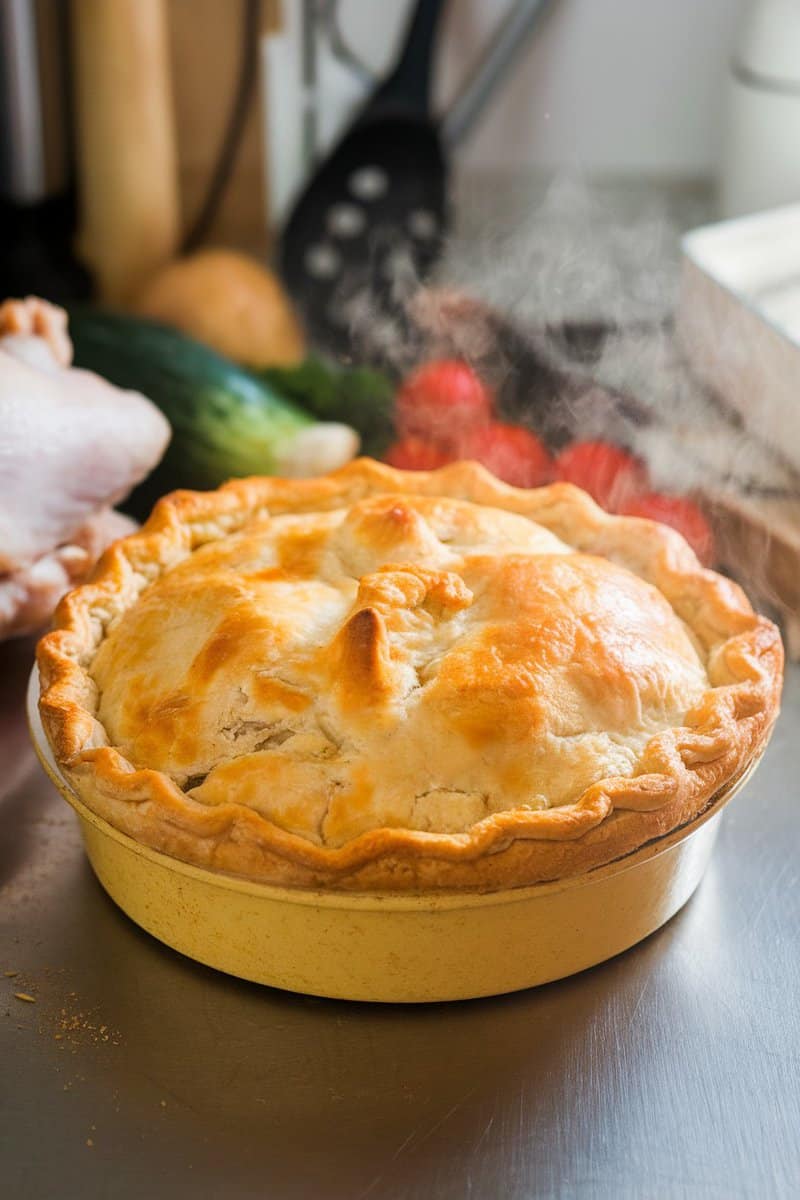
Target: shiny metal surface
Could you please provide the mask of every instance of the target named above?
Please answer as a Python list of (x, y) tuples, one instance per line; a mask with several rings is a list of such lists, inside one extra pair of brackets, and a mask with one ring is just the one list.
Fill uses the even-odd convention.
[(800, 670), (791, 670), (779, 729), (756, 777), (729, 807), (708, 875), (687, 907), (662, 930), (621, 957), (569, 980), (496, 1000), (401, 1008), (306, 999), (231, 980), (168, 951), (129, 922), (104, 895), (84, 859), (75, 818), (40, 770), (27, 743), (23, 705), (32, 647), (0, 644), (0, 1063), (0, 1160), (3, 1195), (25, 1198), (254, 1197), (397, 1200), (554, 1197), (794, 1197), (800, 1187), (800, 810)]

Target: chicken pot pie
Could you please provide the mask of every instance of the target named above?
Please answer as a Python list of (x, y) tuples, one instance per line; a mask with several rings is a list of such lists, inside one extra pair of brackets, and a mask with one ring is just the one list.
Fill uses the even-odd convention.
[(90, 582), (67, 595), (39, 649), (42, 721), (61, 769), (86, 805), (118, 829), (147, 845), (192, 863), (274, 884), (358, 890), (501, 889), (572, 875), (605, 864), (691, 820), (746, 771), (765, 746), (778, 711), (783, 649), (774, 624), (754, 613), (738, 586), (702, 567), (678, 533), (650, 521), (608, 515), (569, 483), (527, 491), (506, 486), (474, 463), (458, 463), (433, 472), (402, 472), (362, 459), (330, 476), (308, 480), (240, 479), (210, 494), (176, 493), (161, 500), (144, 529), (108, 550)]

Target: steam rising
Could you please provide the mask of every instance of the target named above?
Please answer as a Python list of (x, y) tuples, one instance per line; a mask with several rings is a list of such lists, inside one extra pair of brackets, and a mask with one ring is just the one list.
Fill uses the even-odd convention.
[[(422, 289), (408, 258), (397, 252), (387, 287), (390, 302), (378, 312), (364, 281), (351, 281), (340, 300), (356, 346), (368, 357), (377, 357), (401, 374), (422, 359), (449, 352), (474, 364), (500, 392), (513, 382), (515, 396), (513, 418), (541, 426), (542, 397), (532, 395), (526, 414), (524, 369), (530, 356), (555, 369), (566, 382), (549, 401), (560, 408), (555, 443), (571, 438), (609, 438), (640, 454), (648, 463), (654, 488), (682, 493), (731, 486), (766, 494), (800, 490), (796, 474), (768, 449), (757, 444), (691, 372), (671, 329), (679, 282), (679, 236), (681, 228), (704, 220), (702, 193), (678, 215), (673, 204), (635, 187), (591, 191), (575, 176), (561, 176), (546, 188), (538, 205), (530, 206), (531, 183), (505, 185), (480, 198), (463, 184), (457, 207), (467, 231), (450, 238), (434, 289)], [(563, 326), (585, 326), (592, 335), (591, 354), (563, 339)], [(499, 337), (495, 316), (506, 321), (516, 337)], [(733, 345), (720, 351), (734, 358), (747, 350)], [(626, 405), (609, 399), (609, 394), (633, 402)]]
[[(686, 345), (678, 345), (672, 328), (680, 277), (679, 231), (706, 220), (702, 194), (679, 214), (668, 197), (655, 202), (633, 186), (616, 192), (610, 205), (574, 177), (562, 177), (549, 186), (538, 205), (530, 206), (531, 185), (507, 184), (479, 196), (463, 182), (457, 208), (466, 231), (450, 239), (435, 285), (421, 288), (409, 262), (396, 257), (380, 313), (363, 282), (352, 281), (340, 300), (357, 348), (401, 373), (423, 359), (450, 353), (471, 362), (497, 390), (507, 419), (526, 421), (556, 446), (572, 438), (609, 438), (646, 460), (655, 489), (671, 492), (758, 496), (768, 509), (771, 497), (800, 496), (799, 476), (772, 451), (754, 440), (687, 366)], [(775, 599), (768, 563), (772, 527), (767, 519), (757, 538), (749, 538), (745, 562), (731, 562), (757, 597)], [(717, 348), (735, 366), (753, 348), (731, 343)], [(578, 338), (564, 338), (565, 326), (578, 331)], [(688, 336), (707, 336), (700, 328)]]

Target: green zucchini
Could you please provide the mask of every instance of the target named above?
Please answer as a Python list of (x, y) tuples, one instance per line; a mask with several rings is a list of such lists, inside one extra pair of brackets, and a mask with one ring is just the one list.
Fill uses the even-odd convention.
[(265, 379), (259, 378), (196, 341), (159, 324), (128, 315), (82, 308), (70, 312), (69, 332), (74, 346), (74, 366), (93, 370), (119, 387), (140, 391), (162, 411), (172, 425), (173, 437), (164, 459), (149, 478), (133, 493), (124, 509), (141, 517), (159, 495), (175, 488), (211, 489), (230, 477), (264, 474), (304, 475), (320, 473), (344, 464), (358, 449), (358, 438), (352, 429), (339, 423), (322, 425)]

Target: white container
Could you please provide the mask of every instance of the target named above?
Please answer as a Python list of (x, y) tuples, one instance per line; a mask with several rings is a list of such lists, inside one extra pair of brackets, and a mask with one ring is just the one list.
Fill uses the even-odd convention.
[(676, 319), (678, 335), (689, 362), (704, 382), (739, 416), (750, 433), (776, 450), (782, 460), (800, 472), (800, 203), (790, 206), (697, 229), (686, 235), (682, 241), (683, 267)]
[(734, 216), (800, 200), (800, 2), (796, 0), (748, 0), (730, 71), (720, 185), (720, 205), (722, 216)]

